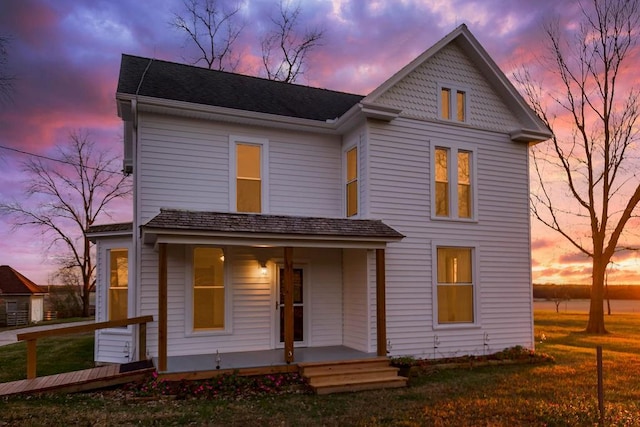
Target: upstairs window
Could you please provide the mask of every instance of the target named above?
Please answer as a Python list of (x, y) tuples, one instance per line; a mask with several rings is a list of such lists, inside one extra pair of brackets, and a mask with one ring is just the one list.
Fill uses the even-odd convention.
[(108, 304), (108, 320), (119, 320), (128, 318), (128, 249), (109, 249), (109, 281)]
[(346, 213), (347, 217), (353, 216), (358, 214), (358, 169), (357, 148), (355, 147), (347, 151), (346, 156)]
[(446, 147), (438, 146), (434, 149), (433, 176), (434, 191), (433, 212), (434, 218), (464, 219), (471, 219), (475, 218), (474, 187), (474, 151), (453, 146)]
[(455, 120), (459, 122), (467, 122), (467, 92), (466, 90), (449, 86), (440, 86), (440, 117), (445, 120)]
[(237, 150), (236, 155), (237, 164), (236, 169), (237, 173), (236, 190), (236, 208), (238, 212), (244, 212), (261, 213), (262, 190), (261, 173), (261, 147), (258, 145), (240, 143), (235, 146)]

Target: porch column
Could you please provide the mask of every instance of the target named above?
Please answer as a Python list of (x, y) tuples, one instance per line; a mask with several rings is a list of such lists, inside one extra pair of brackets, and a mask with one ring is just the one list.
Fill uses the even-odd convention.
[(284, 312), (284, 354), (286, 363), (290, 363), (294, 361), (294, 319), (293, 296), (293, 247), (284, 247), (284, 273), (283, 288), (284, 304), (283, 308)]
[(167, 255), (166, 253), (167, 243), (159, 243), (159, 264), (158, 279), (159, 283), (158, 296), (158, 369), (161, 373), (167, 370)]
[(386, 322), (386, 302), (385, 289), (386, 285), (385, 280), (385, 249), (376, 249), (376, 303), (377, 349), (377, 356), (387, 356)]

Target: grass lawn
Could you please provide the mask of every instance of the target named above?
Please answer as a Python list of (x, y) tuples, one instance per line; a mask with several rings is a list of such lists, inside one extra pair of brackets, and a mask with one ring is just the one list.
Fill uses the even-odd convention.
[[(535, 312), (535, 332), (538, 342), (544, 333), (546, 339), (537, 345), (537, 351), (552, 355), (556, 360), (556, 364), (535, 364), (488, 366), (423, 373), (412, 377), (409, 388), (323, 396), (300, 394), (253, 397), (230, 401), (197, 399), (139, 401), (120, 390), (63, 396), (19, 397), (0, 400), (0, 425), (187, 425), (231, 425), (244, 426), (261, 425), (296, 426), (315, 425), (338, 426), (514, 426), (521, 425), (580, 426), (597, 424), (597, 411), (595, 345), (602, 345), (604, 350), (606, 425), (636, 426), (640, 423), (640, 315), (613, 315), (606, 318), (610, 334), (601, 338), (580, 333), (586, 324), (587, 314)], [(0, 375), (5, 375), (5, 352), (20, 344), (0, 348)], [(56, 355), (58, 363), (65, 356)]]

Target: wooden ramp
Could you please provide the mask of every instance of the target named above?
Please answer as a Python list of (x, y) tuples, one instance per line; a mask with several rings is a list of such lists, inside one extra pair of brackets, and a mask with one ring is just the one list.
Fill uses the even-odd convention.
[(93, 390), (140, 380), (151, 374), (156, 369), (146, 363), (137, 365), (130, 364), (122, 365), (118, 364), (98, 367), (84, 370), (64, 373), (4, 383), (0, 383), (0, 397), (13, 395), (52, 392), (70, 393)]
[(389, 359), (384, 357), (366, 359), (330, 362), (304, 363), (298, 364), (302, 376), (306, 378), (314, 391), (318, 394), (325, 394), (389, 388), (406, 387), (408, 378), (398, 376), (398, 368), (391, 367)]

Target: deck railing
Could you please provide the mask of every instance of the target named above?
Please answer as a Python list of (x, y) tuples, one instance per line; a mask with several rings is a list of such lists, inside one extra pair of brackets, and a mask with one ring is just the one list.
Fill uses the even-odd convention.
[(146, 324), (153, 321), (153, 316), (143, 316), (139, 317), (81, 325), (71, 326), (54, 329), (18, 334), (17, 341), (27, 341), (27, 378), (30, 379), (36, 378), (37, 348), (37, 339), (42, 338), (56, 336), (82, 333), (95, 331), (100, 329), (122, 327), (135, 324), (139, 324), (138, 345), (138, 360), (142, 360), (146, 355)]

